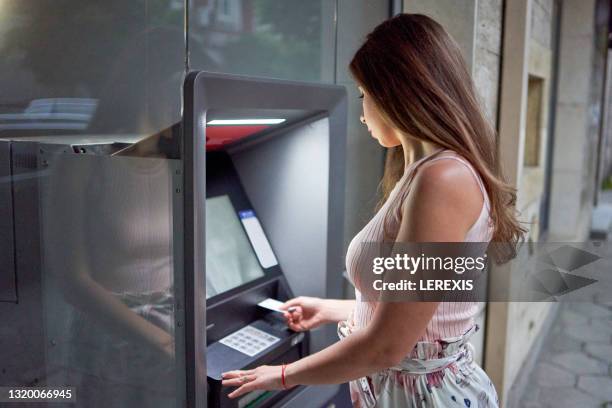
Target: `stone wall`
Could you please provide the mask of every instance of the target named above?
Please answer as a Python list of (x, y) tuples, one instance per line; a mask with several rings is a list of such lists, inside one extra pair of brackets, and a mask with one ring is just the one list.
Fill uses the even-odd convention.
[(531, 39), (533, 40), (543, 47), (548, 49), (552, 49), (553, 43), (553, 34), (552, 29), (554, 0), (532, 0), (531, 15)]
[[(502, 27), (503, 4), (502, 0), (481, 0), (477, 2), (475, 35), (474, 40), (474, 57), (472, 69), (473, 79), (486, 115), (493, 125), (496, 126), (499, 97), (499, 91)], [(483, 364), (486, 311), (484, 307), (475, 320), (481, 329), (470, 339), (476, 350), (475, 359), (479, 364)]]
[(604, 114), (606, 117), (606, 125), (604, 131), (604, 139), (602, 144), (603, 154), (601, 168), (602, 173), (600, 179), (602, 181), (612, 176), (612, 53), (608, 52), (607, 73), (607, 94)]
[(564, 0), (562, 13), (559, 64), (559, 82), (557, 98), (552, 180), (550, 226), (550, 234), (553, 239), (565, 241), (581, 240), (587, 237), (592, 205), (592, 195), (594, 183), (593, 152), (597, 145), (597, 135), (592, 122), (594, 115), (598, 115), (594, 108), (592, 92), (593, 82), (598, 75), (594, 72), (593, 63), (595, 59), (594, 31), (595, 0)]
[[(517, 207), (520, 212), (520, 219), (529, 230), (527, 239), (533, 241), (541, 240), (539, 228), (542, 216), (542, 204), (545, 192), (545, 177), (546, 161), (551, 159), (546, 156), (550, 132), (549, 113), (552, 108), (550, 97), (553, 75), (553, 34), (555, 14), (554, 0), (531, 0), (531, 12), (530, 33), (528, 46), (527, 87), (527, 102), (523, 107), (526, 111), (524, 161), (519, 164), (522, 168), (518, 189), (518, 200)], [(503, 399), (508, 407), (516, 405), (514, 397), (520, 395), (525, 386), (525, 376), (520, 375), (522, 369), (528, 371), (532, 363), (533, 350), (538, 346), (537, 341), (545, 327), (552, 310), (549, 303), (513, 302), (508, 306), (507, 333), (511, 338), (506, 341), (506, 356), (512, 356), (506, 360), (503, 390), (497, 390), (503, 394)]]
[(483, 105), (488, 116), (492, 123), (496, 124), (499, 94), (499, 86), (502, 26), (502, 16), (503, 4), (502, 0), (483, 0), (478, 1), (477, 12), (477, 18), (473, 74), (474, 81), (482, 100)]

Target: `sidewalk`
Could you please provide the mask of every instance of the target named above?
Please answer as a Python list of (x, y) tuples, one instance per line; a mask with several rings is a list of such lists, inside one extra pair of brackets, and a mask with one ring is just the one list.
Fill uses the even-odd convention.
[[(524, 374), (529, 376), (527, 389), (522, 397), (520, 406), (526, 408), (589, 408), (612, 408), (612, 303), (595, 298), (592, 303), (578, 302), (561, 304), (557, 317), (546, 337), (532, 372)], [(603, 215), (612, 207), (612, 191), (602, 195), (602, 204), (607, 206)], [(601, 265), (612, 272), (612, 249), (608, 249), (611, 253), (606, 258), (609, 265)], [(612, 242), (612, 231), (608, 230), (608, 243)]]
[(563, 408), (612, 407), (612, 305), (593, 303), (568, 303), (562, 305), (552, 329), (548, 334), (539, 357), (528, 381), (529, 385), (522, 398), (521, 407), (528, 408)]

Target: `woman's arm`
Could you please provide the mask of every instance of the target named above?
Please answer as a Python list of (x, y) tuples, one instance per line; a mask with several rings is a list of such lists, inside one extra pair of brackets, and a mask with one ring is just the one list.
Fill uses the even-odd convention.
[(341, 299), (325, 299), (325, 308), (324, 313), (327, 323), (336, 323), (348, 319), (349, 316), (355, 305), (355, 299), (349, 299), (345, 300)]
[[(285, 372), (286, 385), (340, 383), (358, 378), (397, 364), (412, 350), (438, 307), (438, 302), (379, 302), (369, 325), (325, 349), (288, 365)], [(410, 192), (402, 207), (402, 220), (396, 242), (448, 242), (463, 241), (467, 232), (477, 217), (482, 204), (481, 194), (468, 169), (459, 163), (450, 160), (437, 162), (429, 166), (423, 166), (415, 178)], [(228, 373), (224, 385), (240, 385), (244, 375), (253, 379), (231, 393), (229, 397), (236, 397), (254, 389), (273, 387), (275, 381), (279, 382), (280, 368), (263, 366), (253, 370)]]
[(86, 274), (77, 273), (71, 276), (70, 281), (62, 284), (67, 300), (75, 306), (78, 310), (82, 311), (94, 321), (103, 326), (121, 338), (131, 341), (135, 344), (146, 346), (168, 358), (173, 358), (174, 352), (174, 343), (171, 335), (134, 312), (116, 297)]

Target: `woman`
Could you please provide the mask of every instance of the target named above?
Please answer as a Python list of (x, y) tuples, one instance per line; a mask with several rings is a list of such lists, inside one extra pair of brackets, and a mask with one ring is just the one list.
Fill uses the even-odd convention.
[(362, 93), (363, 113), (361, 120), (381, 145), (389, 149), (382, 186), (383, 200), (376, 214), (350, 244), (346, 261), (348, 274), (356, 288), (356, 300), (327, 300), (300, 297), (286, 302), (288, 325), (295, 330), (308, 330), (328, 322), (338, 322), (341, 341), (307, 357), (284, 366), (263, 366), (250, 370), (225, 372), (223, 385), (239, 387), (228, 395), (233, 398), (255, 389), (279, 389), (301, 384), (324, 384), (350, 381), (351, 397), (356, 407), (469, 406), (496, 407), (498, 403), (496, 391), (484, 371), (473, 362), (467, 339), (477, 328), (473, 323), (480, 304), (473, 302), (376, 302), (364, 300), (358, 283), (364, 260), (360, 242), (499, 242), (508, 244), (509, 252), (499, 253), (498, 262), (514, 255), (512, 249), (524, 232), (514, 214), (515, 190), (505, 183), (498, 167), (494, 131), (480, 109), (472, 81), (457, 45), (438, 23), (423, 15), (401, 14), (379, 25), (367, 38), (350, 63), (350, 69)]

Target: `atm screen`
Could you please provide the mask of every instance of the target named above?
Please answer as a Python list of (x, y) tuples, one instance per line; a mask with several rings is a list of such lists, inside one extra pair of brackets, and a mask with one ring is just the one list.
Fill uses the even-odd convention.
[(206, 297), (209, 298), (264, 276), (264, 272), (260, 264), (230, 200), (226, 195), (206, 199)]

